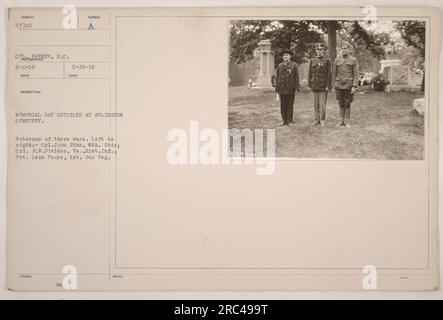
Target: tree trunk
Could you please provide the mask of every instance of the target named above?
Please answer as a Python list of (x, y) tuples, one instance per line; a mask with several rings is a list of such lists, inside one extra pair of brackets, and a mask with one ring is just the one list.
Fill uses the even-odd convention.
[(421, 85), (420, 91), (423, 92), (425, 91), (425, 72), (423, 72), (422, 84)]
[(336, 33), (338, 26), (338, 25), (337, 21), (332, 20), (328, 20), (328, 43), (329, 57), (333, 63), (337, 55), (336, 47), (337, 43), (336, 38)]

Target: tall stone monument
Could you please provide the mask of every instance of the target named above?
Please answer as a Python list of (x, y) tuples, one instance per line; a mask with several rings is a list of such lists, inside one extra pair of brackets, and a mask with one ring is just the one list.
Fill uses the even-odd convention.
[(264, 39), (266, 40), (262, 40), (258, 43), (260, 58), (260, 70), (259, 75), (257, 81), (257, 87), (264, 88), (272, 88), (272, 83), (271, 78), (274, 73), (274, 55), (271, 49), (271, 44), (270, 40)]

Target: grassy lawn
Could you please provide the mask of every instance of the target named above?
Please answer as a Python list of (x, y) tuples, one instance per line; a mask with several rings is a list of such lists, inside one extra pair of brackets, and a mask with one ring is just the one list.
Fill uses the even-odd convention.
[(279, 102), (275, 100), (275, 93), (268, 89), (249, 89), (245, 87), (231, 87), (229, 91), (229, 128), (236, 128), (241, 129), (276, 128), (276, 157), (312, 158), (379, 159), (397, 160), (402, 159), (414, 160), (423, 158), (424, 138), (424, 118), (413, 111), (412, 105), (414, 99), (424, 97), (418, 93), (401, 92), (389, 93), (356, 93), (351, 108), (351, 128), (334, 127), (339, 121), (339, 108), (334, 94), (329, 94), (327, 104), (325, 126), (310, 127), (314, 117), (312, 93), (304, 91), (296, 94), (294, 105), (294, 117), (295, 125), (288, 127), (277, 127), (281, 121)]

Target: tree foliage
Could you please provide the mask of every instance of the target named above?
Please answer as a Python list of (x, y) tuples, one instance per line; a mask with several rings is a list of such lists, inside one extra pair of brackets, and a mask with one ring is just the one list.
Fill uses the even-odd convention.
[(402, 37), (408, 46), (412, 46), (417, 49), (422, 57), (426, 56), (425, 55), (425, 40), (426, 36), (425, 29), (425, 21), (412, 21), (406, 20), (397, 22), (396, 21), (396, 26)]
[(283, 50), (291, 50), (294, 61), (299, 63), (304, 62), (307, 55), (312, 54), (315, 42), (324, 42), (324, 32), (316, 25), (308, 21), (284, 20), (277, 21), (263, 20), (241, 20), (232, 22), (230, 30), (230, 58), (237, 63), (241, 63), (253, 59), (254, 51), (257, 47), (259, 41), (263, 39), (269, 39), (272, 45), (272, 49), (275, 54), (277, 64)]
[(357, 21), (352, 21), (352, 28), (349, 28), (348, 33), (351, 37), (354, 48), (357, 48), (367, 50), (371, 53), (374, 58), (383, 59), (385, 56), (385, 46), (390, 43), (390, 35), (387, 33), (381, 33), (369, 32)]
[[(269, 20), (240, 20), (232, 22), (230, 30), (230, 59), (236, 63), (241, 63), (252, 59), (254, 55), (254, 51), (257, 47), (259, 41), (263, 39), (269, 39), (272, 45), (272, 49), (275, 54), (277, 65), (281, 60), (281, 52), (286, 49), (292, 50), (293, 60), (299, 63), (305, 62), (307, 57), (312, 57), (315, 53), (315, 43), (322, 42), (332, 44), (338, 44), (345, 39), (352, 44), (354, 48), (364, 52), (364, 55), (370, 55), (375, 58), (379, 59), (384, 57), (384, 46), (389, 40), (389, 34), (370, 33), (356, 21), (334, 21), (333, 25), (330, 21), (284, 20), (275, 21)], [(336, 57), (336, 52), (335, 48), (331, 48), (330, 55), (332, 59)], [(341, 41), (337, 41), (337, 36), (335, 29), (339, 31)], [(328, 29), (333, 27), (333, 32), (328, 33)]]

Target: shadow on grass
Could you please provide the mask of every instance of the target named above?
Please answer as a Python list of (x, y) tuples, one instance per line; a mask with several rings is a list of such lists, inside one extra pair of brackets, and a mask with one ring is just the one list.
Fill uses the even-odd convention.
[(418, 160), (423, 159), (424, 142), (424, 117), (414, 113), (412, 107), (414, 99), (421, 98), (421, 94), (408, 92), (355, 94), (354, 101), (351, 108), (351, 116), (352, 124), (351, 128), (339, 128), (335, 126), (339, 121), (339, 108), (334, 95), (329, 93), (327, 104), (326, 115), (326, 125), (313, 127), (309, 126), (314, 121), (312, 93), (308, 92), (301, 92), (296, 95), (294, 106), (294, 117), (295, 125), (288, 127), (277, 127), (281, 120), (279, 103), (275, 98), (275, 93), (269, 90), (251, 89), (243, 87), (234, 87), (229, 89), (228, 123), (229, 128), (276, 129), (276, 157), (301, 158), (360, 159), (407, 160)]

